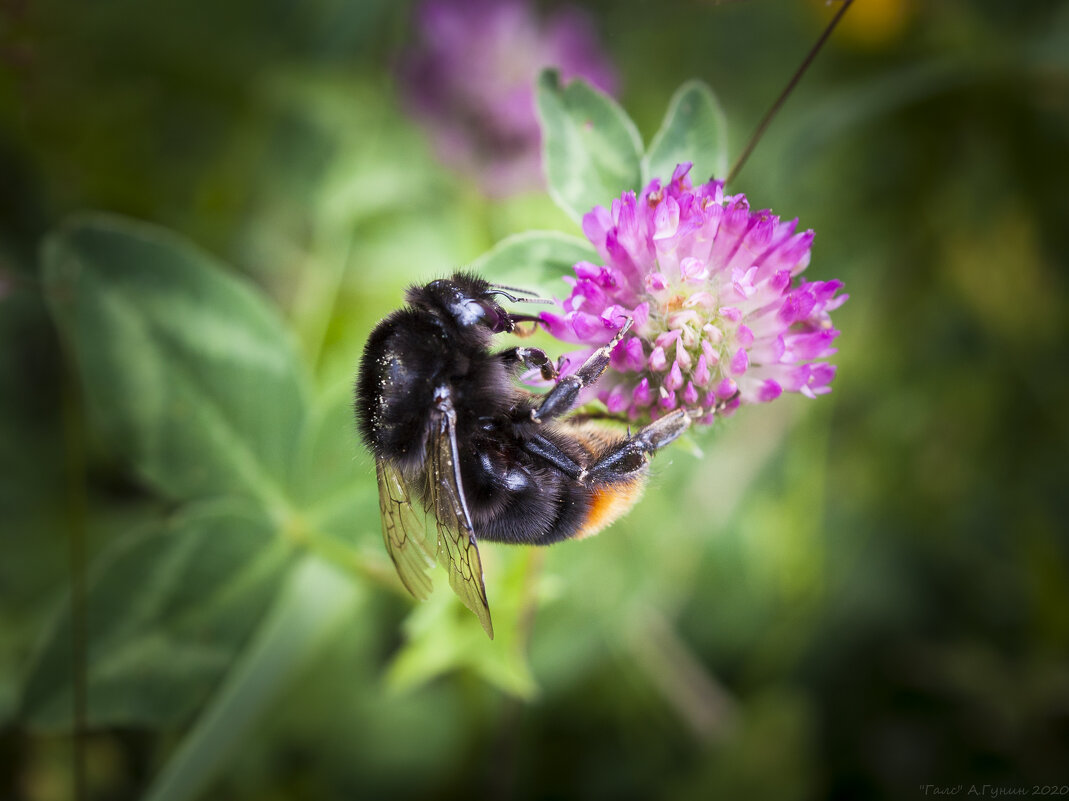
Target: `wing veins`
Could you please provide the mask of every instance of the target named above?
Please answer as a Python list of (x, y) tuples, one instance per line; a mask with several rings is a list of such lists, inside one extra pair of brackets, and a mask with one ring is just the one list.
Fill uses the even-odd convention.
[(493, 628), (483, 578), (481, 560), (459, 470), (459, 452), (456, 435), (456, 416), (447, 390), (439, 389), (438, 405), (439, 411), (433, 432), (429, 456), (432, 465), (428, 475), (430, 507), (434, 512), (438, 533), (437, 560), (446, 567), (452, 589), (466, 606), (476, 615), (489, 637), (493, 638)]
[(427, 599), (431, 591), (432, 583), (427, 571), (434, 565), (434, 554), (427, 540), (425, 523), (415, 511), (404, 478), (395, 466), (383, 460), (376, 462), (376, 468), (380, 497), (380, 512), (386, 549), (404, 586), (412, 595), (421, 600)]

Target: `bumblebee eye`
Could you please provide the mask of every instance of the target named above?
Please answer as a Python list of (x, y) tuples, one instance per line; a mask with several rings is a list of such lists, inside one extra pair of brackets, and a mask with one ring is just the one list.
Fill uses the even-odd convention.
[(466, 327), (477, 325), (485, 326), (495, 333), (506, 332), (513, 330), (513, 324), (509, 315), (492, 301), (465, 298), (452, 305), (452, 313), (459, 324)]
[(477, 300), (467, 299), (464, 304), (464, 311), (457, 317), (465, 325), (472, 325), (479, 324), (488, 328), (494, 333), (509, 332), (513, 330), (514, 326), (511, 316), (493, 301), (484, 299)]
[(513, 330), (513, 323), (511, 317), (494, 302), (484, 300), (478, 304), (482, 307), (484, 314), (484, 324), (491, 329), (494, 333), (509, 332)]

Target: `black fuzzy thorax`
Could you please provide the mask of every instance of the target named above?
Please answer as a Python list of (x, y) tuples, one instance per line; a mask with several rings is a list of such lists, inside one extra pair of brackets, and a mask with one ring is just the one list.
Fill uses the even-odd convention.
[(481, 418), (499, 418), (521, 401), (521, 393), (513, 385), (507, 370), (499, 361), (489, 359), (486, 344), (480, 336), (462, 333), (438, 316), (408, 307), (392, 313), (376, 327), (365, 346), (356, 388), (356, 414), (361, 438), (375, 456), (393, 461), (407, 473), (423, 465), (425, 444), (435, 407), (435, 390), (443, 385), (449, 388), (457, 418), (458, 441), (479, 431)]

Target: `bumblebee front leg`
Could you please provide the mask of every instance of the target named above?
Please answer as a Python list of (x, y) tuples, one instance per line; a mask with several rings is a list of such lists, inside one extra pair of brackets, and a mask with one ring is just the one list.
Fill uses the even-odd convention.
[(656, 451), (672, 442), (686, 431), (691, 423), (691, 415), (685, 409), (679, 409), (647, 425), (616, 448), (605, 455), (578, 476), (579, 480), (586, 484), (612, 483), (629, 477), (645, 468)]
[(539, 423), (567, 412), (573, 408), (581, 390), (598, 379), (608, 367), (612, 351), (623, 338), (631, 327), (632, 319), (628, 317), (623, 326), (610, 342), (595, 351), (577, 371), (564, 377), (545, 395), (539, 407), (531, 412), (531, 419)]
[(508, 367), (513, 368), (520, 364), (529, 369), (538, 369), (543, 379), (549, 381), (555, 380), (558, 375), (558, 370), (545, 352), (539, 348), (515, 347), (496, 354)]

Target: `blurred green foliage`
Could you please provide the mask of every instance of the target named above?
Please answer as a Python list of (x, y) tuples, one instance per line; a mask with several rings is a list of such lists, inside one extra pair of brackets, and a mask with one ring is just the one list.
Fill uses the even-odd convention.
[[(464, 180), (434, 163), (423, 136), (403, 114), (392, 69), (408, 35), (409, 7), (382, 2), (67, 3), (41, 0), (0, 5), (0, 588), (0, 798), (70, 799), (74, 742), (84, 753), (91, 798), (577, 797), (582, 798), (918, 798), (920, 786), (1066, 784), (1069, 743), (1069, 546), (1066, 289), (1069, 237), (1069, 16), (1063, 3), (857, 1), (732, 188), (818, 232), (809, 277), (843, 279), (853, 299), (839, 311), (839, 373), (830, 396), (746, 410), (724, 426), (660, 457), (649, 492), (633, 513), (596, 539), (537, 551), (483, 546), (498, 638), (492, 644), (444, 586), (415, 610), (394, 581), (379, 536), (373, 470), (354, 438), (347, 391), (364, 336), (409, 284), (469, 263), (513, 233), (555, 228), (561, 248), (583, 248), (576, 225), (541, 194), (488, 203)], [(624, 79), (622, 103), (650, 142), (676, 87), (694, 77), (714, 86), (725, 113), (733, 156), (835, 9), (794, 0), (588, 4)], [(70, 648), (84, 634), (89, 648), (88, 734), (73, 741), (67, 728), (76, 706)], [(484, 270), (538, 254), (522, 237), (480, 262)], [(181, 233), (95, 216), (60, 224), (84, 209), (119, 212)], [(85, 629), (70, 621), (71, 594), (85, 592)], [(130, 293), (148, 260), (155, 280)], [(86, 587), (71, 580), (87, 564)]]

